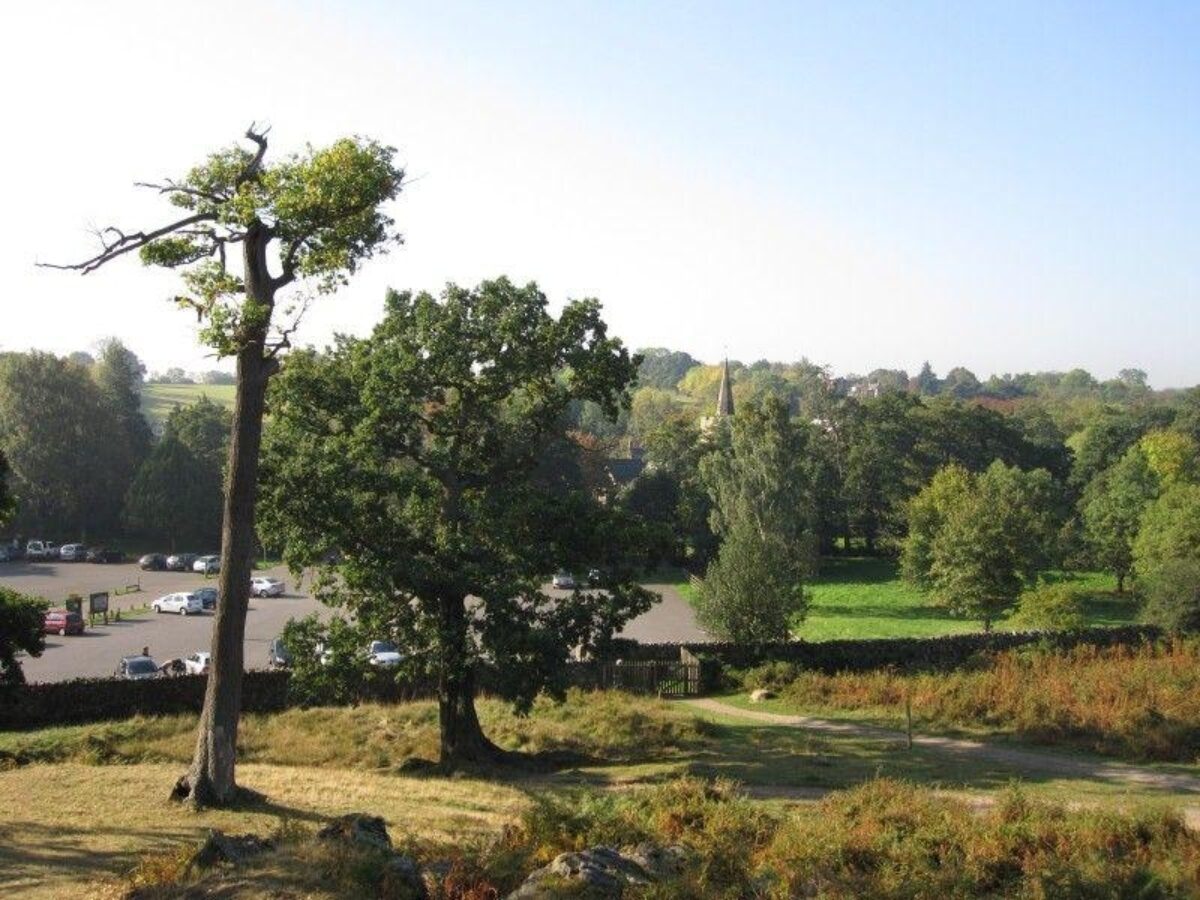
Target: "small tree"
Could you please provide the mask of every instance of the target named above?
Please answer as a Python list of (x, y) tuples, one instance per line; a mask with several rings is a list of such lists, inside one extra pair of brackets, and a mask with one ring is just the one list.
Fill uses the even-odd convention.
[(1017, 613), (1009, 622), (1015, 627), (1038, 630), (1065, 631), (1083, 628), (1086, 624), (1086, 616), (1081, 595), (1066, 584), (1043, 584), (1024, 592), (1019, 596)]
[[(145, 264), (181, 271), (185, 290), (174, 302), (200, 317), (202, 338), (219, 356), (236, 358), (237, 381), (223, 515), (220, 585), (221, 600), (214, 623), (211, 668), (191, 768), (177, 784), (173, 795), (201, 805), (230, 803), (237, 795), (235, 765), (244, 660), (244, 629), (255, 544), (255, 507), (262, 426), (268, 381), (279, 368), (279, 358), (311, 293), (332, 293), (366, 260), (399, 241), (381, 207), (400, 192), (403, 174), (393, 163), (394, 150), (371, 140), (350, 138), (267, 165), (267, 134), (252, 127), (244, 135), (254, 149), (235, 146), (216, 152), (180, 179), (145, 185), (163, 196), (180, 214), (162, 226), (130, 233), (111, 226), (100, 231), (101, 252), (79, 263), (57, 267), (88, 273), (135, 251)], [(285, 293), (292, 286), (308, 286), (308, 293)], [(277, 304), (287, 322), (276, 322)]]
[(709, 565), (697, 612), (702, 625), (723, 639), (744, 642), (783, 641), (789, 639), (791, 622), (806, 610), (803, 580), (815, 570), (816, 547), (810, 473), (807, 466), (807, 430), (790, 419), (785, 404), (774, 397), (761, 402), (744, 405), (732, 422), (728, 448), (704, 458), (700, 469), (713, 501), (712, 526), (722, 542), (716, 559)]
[[(618, 340), (608, 336), (596, 301), (573, 301), (553, 318), (540, 290), (498, 279), (469, 290), (449, 285), (441, 296), (388, 292), (384, 319), (367, 340), (342, 337), (328, 353), (294, 353), (272, 394), (265, 486), (264, 529), (294, 568), (314, 564), (336, 549), (338, 561), (317, 587), (322, 601), (348, 609), (364, 630), (394, 638), (409, 656), (409, 674), (430, 674), (438, 683), (441, 763), (447, 767), (491, 761), (503, 756), (482, 731), (474, 709), (478, 669), (486, 662), (496, 678), (491, 687), (525, 709), (540, 690), (563, 691), (567, 652), (576, 645), (591, 647), (649, 606), (652, 596), (634, 582), (645, 537), (634, 522), (573, 486), (569, 466), (541, 464), (566, 438), (565, 415), (572, 401), (591, 400), (612, 416), (626, 402), (637, 365)], [(605, 573), (604, 589), (551, 599), (539, 589), (545, 576), (562, 566), (582, 572), (595, 565)]]
[(1103, 471), (1089, 483), (1080, 502), (1086, 539), (1096, 564), (1115, 575), (1119, 594), (1124, 591), (1126, 580), (1133, 568), (1133, 546), (1145, 508), (1158, 493), (1159, 483), (1140, 447), (1134, 446), (1113, 466)]
[(1165, 562), (1147, 577), (1145, 590), (1146, 602), (1143, 611), (1143, 620), (1169, 631), (1178, 632), (1200, 632), (1200, 559), (1173, 559)]
[(17, 656), (20, 651), (38, 657), (44, 648), (44, 638), (42, 627), (46, 604), (42, 600), (22, 595), (8, 588), (0, 587), (0, 692), (7, 688), (24, 683), (24, 676)]
[[(930, 503), (928, 497), (914, 501), (912, 511), (919, 516), (929, 507), (937, 510), (932, 522), (920, 524), (921, 533), (932, 538), (913, 551), (908, 563), (911, 578), (926, 586), (934, 600), (957, 614), (982, 620), (986, 631), (994, 622), (1047, 565), (1057, 530), (1055, 489), (1049, 473), (1044, 470), (1025, 472), (997, 461), (979, 476), (967, 476), (965, 483), (950, 489), (950, 483), (960, 481), (961, 475), (949, 477), (937, 489), (945, 492), (938, 503)], [(928, 568), (921, 572), (917, 561)]]
[(1167, 561), (1179, 559), (1200, 559), (1200, 485), (1179, 483), (1165, 490), (1163, 494), (1146, 507), (1133, 548), (1134, 566), (1139, 576), (1150, 576)]

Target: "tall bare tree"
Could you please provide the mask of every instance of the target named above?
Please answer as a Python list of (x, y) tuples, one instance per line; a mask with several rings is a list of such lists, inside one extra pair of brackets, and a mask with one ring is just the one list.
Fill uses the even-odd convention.
[(202, 340), (220, 355), (236, 358), (237, 386), (225, 487), (219, 605), (213, 628), (212, 665), (191, 768), (177, 783), (173, 796), (200, 805), (225, 805), (237, 798), (236, 744), (241, 702), (244, 630), (255, 543), (255, 505), (266, 388), (305, 308), (314, 295), (334, 292), (366, 260), (401, 241), (382, 206), (400, 193), (405, 173), (394, 164), (394, 150), (371, 140), (350, 137), (267, 164), (267, 130), (251, 126), (244, 136), (252, 148), (235, 145), (214, 153), (180, 179), (137, 185), (156, 191), (182, 214), (156, 229), (129, 232), (110, 226), (97, 232), (101, 251), (78, 263), (50, 266), (88, 274), (136, 250), (144, 264), (180, 270), (186, 292), (173, 300), (199, 317)]

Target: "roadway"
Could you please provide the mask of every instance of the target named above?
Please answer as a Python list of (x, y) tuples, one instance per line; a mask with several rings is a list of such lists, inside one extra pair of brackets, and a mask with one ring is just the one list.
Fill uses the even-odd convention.
[[(0, 563), (0, 586), (45, 599), (53, 606), (61, 606), (68, 595), (76, 592), (85, 598), (93, 592), (110, 592), (110, 623), (87, 627), (83, 636), (47, 635), (45, 652), (39, 657), (21, 657), (26, 679), (32, 682), (112, 676), (120, 657), (147, 648), (159, 663), (210, 648), (213, 614), (183, 616), (139, 612), (116, 623), (111, 613), (144, 607), (162, 594), (216, 584), (215, 578), (189, 573), (139, 571), (136, 564), (36, 563), (23, 561)], [(265, 667), (269, 642), (280, 634), (288, 620), (315, 613), (328, 614), (328, 609), (310, 596), (304, 585), (282, 567), (259, 573), (281, 578), (287, 587), (283, 597), (251, 598), (245, 632), (245, 659), (248, 668)], [(710, 639), (696, 624), (691, 606), (671, 585), (650, 583), (646, 586), (662, 595), (662, 601), (626, 626), (620, 635), (644, 642), (702, 642)], [(140, 583), (140, 591), (117, 596), (115, 590)]]

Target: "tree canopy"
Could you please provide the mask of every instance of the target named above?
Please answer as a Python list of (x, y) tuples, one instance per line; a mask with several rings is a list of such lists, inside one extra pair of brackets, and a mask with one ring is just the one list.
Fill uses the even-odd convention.
[[(455, 764), (495, 757), (496, 751), (483, 735), (473, 709), (477, 669), (487, 662), (498, 679), (493, 688), (525, 707), (540, 689), (562, 690), (566, 655), (573, 645), (593, 646), (649, 605), (651, 596), (633, 581), (644, 534), (628, 517), (558, 478), (541, 478), (541, 461), (565, 436), (565, 414), (573, 401), (588, 400), (612, 416), (626, 403), (637, 365), (618, 339), (610, 338), (595, 300), (570, 301), (556, 319), (536, 285), (517, 286), (502, 277), (470, 289), (449, 285), (440, 296), (389, 291), (384, 318), (367, 340), (341, 336), (327, 352), (295, 352), (273, 391), (264, 485), (264, 529), (294, 567), (309, 565), (336, 550), (335, 578), (323, 579), (318, 593), (327, 602), (348, 608), (363, 626), (398, 641), (414, 668), (438, 679), (442, 762)], [(551, 599), (539, 587), (548, 574), (563, 567), (579, 572), (595, 567), (604, 572), (604, 588)]]

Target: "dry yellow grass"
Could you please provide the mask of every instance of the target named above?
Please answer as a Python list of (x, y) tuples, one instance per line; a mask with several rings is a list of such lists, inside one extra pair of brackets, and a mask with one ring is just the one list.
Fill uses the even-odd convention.
[(239, 769), (239, 782), (268, 796), (267, 804), (250, 810), (191, 812), (167, 800), (167, 792), (180, 770), (176, 764), (94, 766), (67, 763), (50, 766), (34, 765), (0, 773), (0, 897), (67, 898), (95, 896), (102, 881), (128, 871), (143, 853), (170, 849), (173, 844), (198, 841), (208, 828), (266, 834), (288, 819), (311, 824), (330, 816), (359, 811), (383, 816), (395, 840), (411, 835), (432, 842), (451, 842), (494, 831), (518, 815), (529, 801), (519, 787), (467, 779), (404, 778), (352, 770), (243, 765)]

